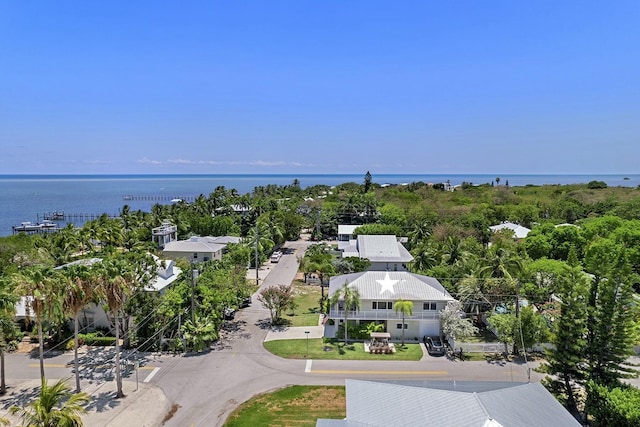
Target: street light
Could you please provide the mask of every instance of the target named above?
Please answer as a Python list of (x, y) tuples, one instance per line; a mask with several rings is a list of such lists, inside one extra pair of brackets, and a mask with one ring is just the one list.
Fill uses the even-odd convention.
[(307, 349), (306, 353), (306, 357), (308, 357), (309, 349), (309, 343), (308, 338), (309, 340), (309, 335), (310, 331), (305, 331), (306, 337), (306, 345)]
[(199, 271), (195, 268), (195, 264), (191, 263), (192, 270), (191, 272), (192, 274), (191, 300), (191, 317), (193, 325), (195, 325), (195, 299), (194, 297), (196, 281), (199, 275)]

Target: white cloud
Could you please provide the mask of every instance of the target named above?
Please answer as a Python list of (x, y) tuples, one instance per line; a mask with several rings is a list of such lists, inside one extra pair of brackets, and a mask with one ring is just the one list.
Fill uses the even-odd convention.
[(298, 162), (289, 162), (280, 160), (276, 161), (260, 160), (241, 161), (233, 160), (229, 161), (207, 160), (192, 160), (179, 158), (175, 159), (161, 160), (149, 159), (145, 157), (137, 161), (137, 163), (155, 165), (214, 165), (221, 166), (219, 165), (234, 166), (256, 166), (271, 167), (282, 166), (305, 167), (311, 167), (315, 165), (311, 164), (305, 164)]

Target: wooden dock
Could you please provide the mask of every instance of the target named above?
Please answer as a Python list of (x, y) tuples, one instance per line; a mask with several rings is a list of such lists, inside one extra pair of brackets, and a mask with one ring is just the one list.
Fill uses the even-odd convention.
[(124, 201), (145, 201), (174, 202), (178, 201), (191, 202), (195, 201), (196, 197), (194, 196), (176, 196), (154, 195), (126, 195), (122, 197)]
[[(52, 215), (52, 213), (46, 212), (41, 217), (46, 221), (56, 221), (73, 222), (94, 220), (99, 218), (103, 215), (107, 215), (107, 217), (112, 219), (119, 218), (118, 214), (113, 215), (104, 213), (75, 213), (55, 212), (55, 215)], [(37, 217), (40, 222), (40, 216), (38, 213)]]

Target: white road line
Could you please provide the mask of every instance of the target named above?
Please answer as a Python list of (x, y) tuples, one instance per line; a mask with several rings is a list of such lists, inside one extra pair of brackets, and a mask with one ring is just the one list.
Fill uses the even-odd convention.
[(311, 371), (312, 364), (312, 360), (307, 360), (306, 364), (305, 373), (310, 373)]
[(156, 367), (156, 368), (152, 370), (152, 371), (143, 381), (144, 383), (148, 383), (157, 373), (160, 369), (160, 367)]

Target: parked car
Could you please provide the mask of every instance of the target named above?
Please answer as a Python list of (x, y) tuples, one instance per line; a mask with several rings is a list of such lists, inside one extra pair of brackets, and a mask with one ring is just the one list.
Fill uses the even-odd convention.
[(274, 251), (270, 259), (271, 263), (278, 263), (282, 256), (282, 252), (278, 251)]
[(424, 336), (423, 340), (427, 349), (428, 353), (431, 355), (445, 355), (445, 348), (440, 337), (436, 336), (432, 337)]
[(226, 320), (230, 320), (234, 319), (235, 313), (235, 309), (231, 308), (225, 308), (224, 311), (224, 319)]
[(240, 300), (239, 303), (240, 308), (245, 308), (251, 305), (252, 301), (251, 297), (247, 297), (245, 298)]

